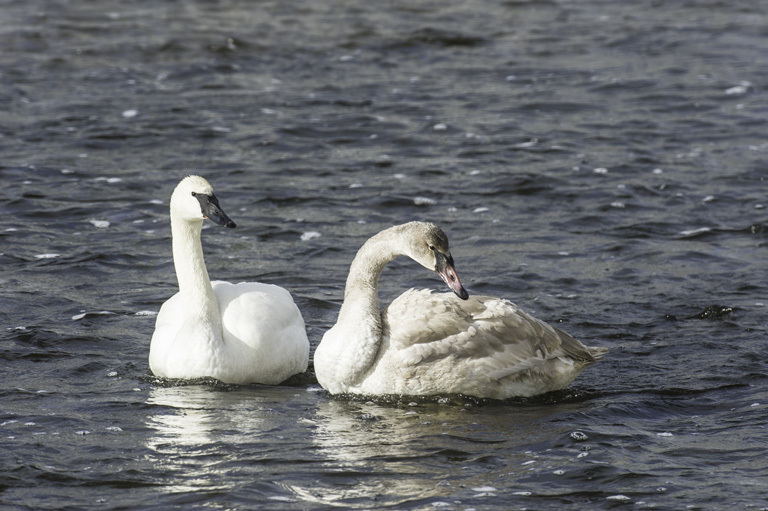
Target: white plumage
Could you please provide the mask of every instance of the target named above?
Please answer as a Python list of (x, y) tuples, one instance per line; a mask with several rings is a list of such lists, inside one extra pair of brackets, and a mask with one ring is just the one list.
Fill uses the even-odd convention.
[[(596, 361), (606, 351), (602, 348), (588, 348), (569, 335), (530, 316), (509, 301), (487, 296), (468, 297), (456, 274), (445, 234), (434, 224), (413, 222), (382, 231), (363, 245), (351, 265), (343, 303), (337, 323), (325, 334), (315, 353), (314, 363), (318, 381), (332, 393), (424, 395), (460, 393), (477, 397), (503, 399), (515, 396), (530, 396), (564, 388), (587, 366)], [(408, 290), (397, 298), (383, 312), (378, 309), (377, 284), (383, 267), (397, 255), (407, 255), (429, 269), (436, 270), (454, 293), (437, 293), (427, 290)]]
[(305, 371), (308, 364), (309, 346), (302, 317), (289, 292), (275, 285), (246, 282), (235, 284), (219, 281), (210, 282), (205, 264), (200, 239), (203, 220), (207, 218), (227, 227), (236, 226), (221, 209), (209, 183), (199, 176), (189, 176), (179, 183), (171, 197), (171, 217), (174, 262), (180, 291), (164, 303), (158, 315), (150, 347), (149, 362), (152, 372), (158, 376), (172, 378), (188, 378), (211, 377), (227, 383), (245, 384), (250, 383), (278, 384), (293, 375)]

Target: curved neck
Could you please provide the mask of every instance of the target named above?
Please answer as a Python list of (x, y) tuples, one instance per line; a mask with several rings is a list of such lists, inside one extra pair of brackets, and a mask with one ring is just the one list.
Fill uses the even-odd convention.
[(363, 380), (378, 358), (382, 341), (381, 315), (378, 305), (378, 281), (381, 273), (386, 264), (399, 254), (384, 231), (368, 240), (359, 250), (350, 267), (346, 285), (344, 298), (337, 321), (331, 330), (325, 334), (315, 353), (315, 368), (318, 379), (323, 386), (334, 393), (348, 392)]
[(404, 226), (397, 226), (385, 230), (369, 239), (358, 251), (350, 267), (343, 301), (336, 324), (326, 333), (315, 351), (315, 370), (319, 382), (332, 393), (354, 392), (376, 365), (380, 355), (388, 348), (382, 344), (387, 341), (382, 337), (382, 318), (378, 302), (378, 280), (385, 265), (399, 255), (410, 255), (408, 239), (403, 236)]
[(348, 319), (358, 321), (363, 315), (370, 321), (370, 325), (380, 327), (380, 319), (378, 299), (378, 281), (385, 265), (396, 257), (403, 254), (395, 242), (391, 229), (387, 229), (369, 239), (358, 251), (351, 265), (346, 283), (344, 300), (339, 315), (338, 322), (342, 323)]
[(202, 221), (191, 221), (174, 218), (172, 213), (171, 220), (173, 257), (180, 293), (184, 298), (188, 309), (197, 309), (203, 313), (215, 312), (213, 317), (220, 317), (218, 306), (211, 284), (205, 263), (200, 239), (202, 227)]

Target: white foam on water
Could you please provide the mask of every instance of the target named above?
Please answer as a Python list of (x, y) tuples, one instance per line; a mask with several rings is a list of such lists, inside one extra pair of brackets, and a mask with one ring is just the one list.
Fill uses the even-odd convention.
[(99, 220), (91, 219), (93, 220), (89, 220), (89, 223), (98, 228), (107, 228), (111, 225), (109, 221), (103, 220)]
[(583, 432), (578, 430), (571, 433), (570, 436), (573, 440), (578, 441), (584, 441), (588, 440), (588, 436)]
[(679, 235), (684, 237), (688, 237), (708, 232), (712, 230), (711, 228), (707, 227), (704, 227), (696, 229), (686, 230), (679, 232)]
[(413, 199), (414, 204), (419, 206), (424, 205), (437, 205), (437, 200), (426, 197), (418, 196)]
[(490, 486), (479, 486), (481, 487), (476, 487), (470, 488), (473, 490), (471, 491), (480, 492), (493, 492), (498, 491), (498, 489), (494, 487)]
[(305, 232), (300, 236), (301, 241), (308, 241), (317, 238), (321, 237), (321, 233), (314, 231), (307, 231), (309, 232)]
[(513, 147), (518, 148), (528, 148), (536, 146), (539, 143), (538, 139), (534, 138), (526, 142), (524, 142), (513, 145)]
[(752, 87), (752, 83), (748, 81), (742, 81), (737, 85), (729, 88), (724, 91), (726, 95), (741, 95), (746, 93)]
[(109, 311), (103, 310), (101, 311), (92, 311), (94, 312), (83, 311), (79, 314), (74, 315), (71, 319), (74, 321), (80, 320), (90, 315), (112, 315), (116, 313)]

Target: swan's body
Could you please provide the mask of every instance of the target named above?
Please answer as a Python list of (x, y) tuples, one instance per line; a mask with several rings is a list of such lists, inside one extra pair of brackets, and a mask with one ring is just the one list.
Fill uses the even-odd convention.
[(200, 238), (203, 220), (207, 218), (227, 227), (236, 226), (219, 207), (210, 184), (200, 176), (189, 176), (180, 182), (171, 197), (171, 219), (174, 263), (180, 291), (163, 304), (157, 318), (149, 355), (150, 368), (155, 375), (170, 378), (188, 378), (211, 377), (226, 383), (253, 383), (278, 384), (293, 375), (307, 370), (309, 346), (302, 317), (290, 294), (284, 289), (273, 285), (246, 282), (235, 284), (218, 281), (211, 283), (205, 265)]
[[(359, 251), (350, 268), (343, 304), (337, 322), (324, 336), (315, 353), (314, 366), (319, 383), (332, 394), (349, 393), (371, 395), (426, 395), (459, 393), (484, 398), (503, 399), (516, 396), (530, 396), (564, 388), (587, 366), (599, 359), (605, 349), (587, 347), (569, 335), (530, 316), (507, 300), (485, 296), (469, 297), (456, 275), (445, 234), (437, 227), (429, 223), (412, 222), (385, 230), (368, 240)], [(377, 284), (383, 267), (398, 255), (407, 255), (426, 267), (437, 271), (455, 293), (436, 293), (426, 290), (408, 290), (397, 298), (383, 312), (378, 309)]]

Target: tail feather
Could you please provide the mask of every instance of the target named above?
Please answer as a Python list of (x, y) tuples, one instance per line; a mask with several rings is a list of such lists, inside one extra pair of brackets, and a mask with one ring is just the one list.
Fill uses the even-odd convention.
[(561, 343), (561, 347), (572, 357), (577, 360), (590, 364), (602, 358), (602, 356), (608, 352), (608, 348), (596, 347), (590, 347), (586, 346), (570, 335), (555, 327), (551, 327), (557, 332), (560, 337)]
[(600, 360), (605, 354), (609, 352), (609, 348), (599, 347), (586, 347), (592, 357), (596, 361)]

